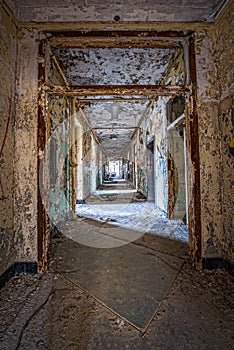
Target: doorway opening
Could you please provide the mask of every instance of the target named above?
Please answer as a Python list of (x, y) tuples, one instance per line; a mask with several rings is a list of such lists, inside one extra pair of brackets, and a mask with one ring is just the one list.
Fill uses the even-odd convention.
[[(190, 91), (191, 84), (195, 84), (192, 68), (192, 41), (187, 42), (192, 33), (185, 33), (181, 36), (171, 32), (172, 39), (155, 32), (144, 32), (144, 39), (140, 33), (75, 33), (54, 33), (41, 43), (41, 56), (50, 57), (50, 69), (46, 74), (40, 69), (41, 94), (47, 114), (44, 109), (39, 109), (39, 121), (46, 116), (46, 121), (40, 134), (44, 141), (43, 148), (39, 142), (39, 148), (44, 154), (43, 161), (39, 160), (39, 195), (48, 194), (43, 201), (49, 217), (48, 221), (54, 226), (67, 220), (72, 215), (87, 216), (81, 207), (97, 200), (103, 204), (104, 200), (119, 202), (128, 203), (152, 203), (154, 208), (170, 219), (183, 221), (189, 228), (191, 260), (194, 264), (199, 264), (200, 248), (194, 242), (201, 242), (196, 230), (199, 226), (199, 204), (192, 188), (199, 186), (197, 171), (194, 179), (194, 159), (199, 167), (198, 149), (191, 147), (196, 131), (192, 126), (196, 125), (195, 100)], [(48, 222), (39, 227), (40, 242), (48, 238)], [(53, 188), (48, 188), (51, 167), (56, 177), (53, 181)], [(48, 165), (52, 150), (56, 150), (53, 166)], [(40, 248), (41, 260), (45, 259), (45, 250)], [(121, 224), (118, 220), (108, 215), (108, 219)], [(99, 213), (94, 214), (102, 221), (103, 215)], [(187, 178), (192, 174), (192, 181), (188, 183)], [(53, 138), (53, 147), (47, 146)], [(55, 171), (54, 163), (58, 165)], [(194, 255), (195, 245), (197, 250)]]

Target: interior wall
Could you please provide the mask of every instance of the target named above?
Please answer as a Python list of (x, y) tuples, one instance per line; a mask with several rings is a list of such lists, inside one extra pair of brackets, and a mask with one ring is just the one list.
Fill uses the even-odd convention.
[(230, 0), (229, 4), (215, 25), (209, 29), (205, 29), (196, 32), (196, 62), (197, 68), (199, 131), (200, 155), (201, 197), (202, 251), (202, 258), (209, 259), (226, 258), (233, 263), (233, 158), (230, 148), (230, 142), (233, 136), (233, 123), (232, 119), (233, 111), (233, 52), (234, 48), (233, 39), (234, 2)]
[(234, 263), (234, 217), (233, 213), (234, 205), (234, 178), (233, 174), (234, 164), (234, 71), (233, 66), (234, 58), (234, 25), (234, 1), (231, 1), (229, 6), (224, 12), (222, 16), (217, 22), (215, 27), (216, 41), (216, 52), (215, 56), (217, 64), (217, 81), (219, 85), (219, 109), (218, 116), (220, 129), (219, 134), (220, 141), (219, 146), (219, 150), (221, 162), (221, 176), (220, 180), (221, 188), (222, 216), (222, 229), (219, 243), (223, 251), (224, 258)]
[(0, 2), (0, 152), (0, 213), (0, 247), (1, 251), (0, 260), (0, 276), (9, 267), (14, 263), (17, 258), (17, 249), (16, 245), (17, 241), (17, 237), (14, 230), (14, 208), (13, 203), (14, 195), (13, 196), (14, 187), (14, 112), (16, 71), (17, 55), (17, 33), (14, 21), (10, 14), (6, 11)]
[[(168, 122), (167, 133), (168, 159), (169, 186), (168, 193), (169, 199), (168, 204), (169, 210), (168, 214), (170, 219), (180, 219), (186, 221), (186, 210), (187, 212), (186, 193), (187, 189), (186, 176), (187, 169), (185, 167), (186, 163), (185, 152), (185, 124), (185, 99), (181, 96), (176, 96), (171, 98), (167, 105), (167, 118)], [(174, 126), (173, 122), (176, 123)]]
[[(80, 205), (83, 201), (83, 156), (82, 158), (83, 152), (83, 128), (81, 124), (77, 119), (76, 126), (76, 165), (77, 163), (76, 172), (76, 202)], [(78, 118), (77, 113), (76, 116)]]
[[(143, 136), (143, 132), (141, 131), (137, 133), (135, 140), (136, 144), (135, 148), (136, 152), (137, 172), (137, 187), (136, 189), (141, 193), (147, 196), (147, 193), (149, 189), (149, 185), (147, 181), (148, 176), (147, 175), (147, 163), (146, 165), (147, 159), (146, 139)], [(152, 168), (152, 163), (151, 165), (149, 164), (149, 167)], [(148, 164), (150, 161), (148, 158)]]
[(186, 215), (186, 194), (185, 171), (184, 143), (183, 135), (184, 137), (183, 126), (175, 128), (173, 128), (168, 131), (167, 140), (168, 138), (168, 172), (169, 172), (168, 176), (170, 183), (168, 194), (169, 196), (169, 204), (170, 210), (169, 217), (172, 219), (183, 219)]
[(164, 97), (160, 97), (156, 103), (156, 108), (155, 122), (154, 120), (155, 126), (155, 203), (158, 208), (167, 213), (168, 209), (168, 179), (167, 160), (168, 156), (167, 151), (167, 132), (166, 130), (168, 122), (167, 121), (167, 116), (166, 105), (167, 99), (163, 98)]
[[(78, 178), (77, 189), (76, 193), (78, 202), (82, 202), (90, 196), (92, 192), (96, 190), (100, 181), (99, 172), (100, 150), (91, 130), (90, 131), (90, 127), (87, 123), (87, 118), (84, 112), (80, 109), (78, 109), (76, 115), (76, 119), (80, 126), (80, 131), (79, 136), (77, 140), (77, 168), (78, 166), (77, 172), (79, 173)], [(82, 180), (80, 179), (82, 175)]]
[(70, 165), (71, 161), (71, 142), (70, 129), (71, 131), (70, 122), (70, 100), (66, 97), (52, 96), (49, 100), (48, 107), (50, 119), (50, 128), (49, 157), (49, 162), (48, 166), (50, 172), (49, 176), (50, 180), (50, 210), (49, 214), (51, 221), (55, 224), (64, 221), (70, 212), (71, 208), (71, 169)]
[(14, 222), (17, 238), (18, 260), (24, 262), (37, 262), (38, 255), (37, 238), (37, 204), (38, 200), (37, 181), (37, 140), (38, 118), (38, 34), (37, 30), (33, 30), (21, 29), (18, 33), (19, 43), (17, 60), (18, 64), (16, 89), (17, 93), (17, 98), (14, 133), (15, 138), (14, 157)]

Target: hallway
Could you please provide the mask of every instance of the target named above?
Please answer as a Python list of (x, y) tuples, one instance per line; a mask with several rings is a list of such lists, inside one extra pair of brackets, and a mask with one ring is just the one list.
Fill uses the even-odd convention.
[(105, 349), (212, 350), (234, 350), (233, 276), (234, 272), (234, 188), (233, 177), (234, 145), (234, 25), (234, 0), (171, 0), (166, 3), (160, 0), (122, 0), (106, 2), (102, 0), (0, 0), (0, 312), (0, 350), (82, 350)]

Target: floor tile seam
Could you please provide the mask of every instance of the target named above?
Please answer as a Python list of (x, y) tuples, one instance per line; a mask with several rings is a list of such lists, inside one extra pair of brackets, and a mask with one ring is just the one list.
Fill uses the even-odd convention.
[(81, 291), (85, 293), (106, 309), (110, 311), (113, 314), (123, 320), (128, 324), (142, 333), (144, 329), (144, 328), (139, 327), (131, 322), (114, 310), (108, 306), (98, 298), (95, 296), (90, 292), (86, 289), (82, 287), (77, 283), (69, 279), (69, 277), (63, 274), (64, 278), (68, 279), (71, 283), (78, 287)]
[(143, 247), (149, 249), (147, 250), (152, 250), (153, 252), (157, 252), (161, 254), (173, 257), (179, 259), (183, 261), (187, 261), (189, 259), (181, 257), (177, 255), (163, 252), (151, 247), (146, 246), (140, 243), (138, 243), (135, 241), (128, 243), (131, 244)]
[(183, 262), (183, 263), (179, 269), (178, 270), (168, 290), (165, 294), (161, 301), (160, 302), (158, 307), (155, 311), (150, 320), (145, 328), (143, 334), (142, 332), (142, 337), (144, 337), (146, 335), (149, 328), (152, 322), (155, 318), (155, 316), (159, 313), (162, 306), (162, 305), (166, 299), (170, 296), (171, 291), (173, 288), (176, 281), (176, 280), (181, 272), (183, 267), (185, 264), (185, 262)]

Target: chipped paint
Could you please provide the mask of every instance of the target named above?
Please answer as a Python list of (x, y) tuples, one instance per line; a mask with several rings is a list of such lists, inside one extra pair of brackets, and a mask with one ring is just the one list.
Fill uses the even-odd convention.
[(0, 247), (1, 251), (0, 258), (0, 275), (10, 266), (12, 265), (17, 258), (17, 250), (16, 243), (17, 237), (14, 230), (14, 210), (13, 197), (14, 175), (14, 104), (15, 98), (14, 94), (15, 76), (16, 72), (15, 68), (17, 59), (17, 36), (16, 27), (12, 18), (5, 10), (0, 2), (0, 72), (1, 70), (0, 79), (0, 151), (0, 236)]
[(51, 1), (50, 2), (43, 0), (32, 1), (27, 0), (21, 1), (16, 4), (11, 0), (5, 0), (16, 13), (20, 21), (29, 22), (57, 22), (98, 21), (102, 22), (111, 20), (119, 22), (139, 21), (150, 22), (155, 21), (160, 22), (164, 21), (171, 22), (180, 21), (184, 22), (188, 21), (192, 22), (197, 21), (213, 21), (216, 15), (219, 11), (222, 4), (214, 0), (206, 1), (207, 0), (192, 1), (187, 0), (181, 1), (170, 0), (166, 4), (161, 1), (143, 0), (139, 0), (133, 3), (129, 1), (121, 2), (112, 1), (107, 4), (101, 0), (77, 1), (79, 0)]
[(212, 31), (206, 31), (197, 33), (197, 46), (196, 50), (197, 54), (196, 63), (197, 67), (199, 128), (201, 171), (201, 202), (202, 224), (202, 256), (210, 258), (222, 257), (232, 262), (234, 261), (233, 237), (233, 158), (229, 152), (227, 144), (233, 136), (234, 127), (232, 119), (233, 111), (233, 53), (234, 49), (233, 38), (233, 19), (234, 3), (231, 1), (215, 25)]
[(20, 239), (17, 245), (19, 261), (37, 261), (38, 256), (37, 247), (37, 154), (37, 79), (38, 75), (37, 54), (38, 50), (37, 39), (37, 32), (25, 30), (21, 32), (22, 36), (19, 41), (18, 56), (18, 62), (20, 62), (18, 69), (17, 86), (18, 98), (16, 110), (16, 120), (14, 134), (15, 138), (14, 153), (14, 167), (15, 173), (14, 182), (14, 217), (16, 234)]
[[(1, 141), (6, 128), (9, 109), (9, 101), (16, 102), (16, 108), (12, 107), (12, 116), (14, 123), (10, 123), (1, 164), (1, 186), (7, 199), (0, 202), (4, 206), (2, 219), (3, 235), (1, 246), (5, 263), (2, 271), (15, 261), (38, 261), (37, 241), (41, 250), (41, 259), (45, 259), (48, 252), (48, 231), (46, 215), (38, 201), (37, 174), (37, 150), (39, 158), (43, 156), (43, 145), (49, 137), (44, 103), (43, 99), (50, 93), (55, 96), (64, 95), (80, 98), (86, 96), (123, 96), (127, 97), (165, 95), (169, 96), (185, 92), (184, 86), (130, 86), (75, 86), (68, 88), (65, 80), (54, 61), (52, 71), (48, 72), (48, 57), (38, 57), (39, 32), (43, 30), (81, 30), (86, 40), (91, 35), (92, 30), (98, 30), (103, 41), (108, 33), (112, 33), (112, 41), (118, 37), (118, 44), (127, 32), (135, 40), (153, 37), (161, 40), (171, 38), (178, 44), (178, 37), (186, 40), (191, 36), (189, 56), (192, 76), (188, 77), (180, 75), (180, 80), (176, 81), (174, 72), (168, 70), (166, 77), (179, 84), (190, 79), (190, 84), (185, 93), (192, 92), (192, 96), (187, 95), (187, 111), (186, 115), (188, 147), (190, 153), (189, 174), (189, 194), (191, 201), (189, 210), (192, 262), (198, 267), (201, 258), (209, 258), (224, 257), (233, 263), (233, 157), (230, 149), (233, 137), (233, 26), (233, 0), (214, 24), (178, 23), (157, 23), (157, 19), (176, 20), (168, 15), (169, 8), (159, 7), (146, 14), (145, 7), (149, 2), (139, 3), (140, 12), (127, 11), (118, 24), (112, 21), (115, 15), (110, 6), (95, 11), (91, 4), (90, 11), (73, 4), (72, 10), (63, 6), (41, 8), (37, 6), (29, 8), (21, 4), (16, 11), (19, 18), (27, 22), (19, 25), (17, 40), (14, 20), (1, 2), (1, 38), (0, 46), (1, 52), (1, 127)], [(126, 156), (130, 176), (140, 188), (145, 187), (145, 180), (136, 176), (137, 172), (147, 173), (143, 163), (147, 139), (143, 132), (143, 148), (138, 130), (134, 135), (135, 139)], [(86, 152), (83, 167), (87, 174), (84, 193), (90, 194), (92, 184), (98, 180), (90, 179), (90, 162), (95, 169), (100, 161), (99, 150), (94, 153)], [(83, 128), (82, 134), (89, 135), (90, 144), (98, 133), (91, 130), (80, 114), (78, 119)], [(39, 84), (50, 74), (50, 84), (57, 87), (47, 86), (38, 99), (38, 62), (39, 64)], [(205, 3), (206, 15), (199, 12), (199, 20), (204, 20), (215, 12), (210, 1), (209, 6)], [(134, 152), (138, 148), (142, 152), (134, 164)], [(177, 69), (181, 70), (186, 57), (181, 57)], [(37, 229), (41, 224), (45, 230), (37, 238)], [(98, 76), (94, 75), (93, 83), (99, 84)], [(82, 22), (78, 22), (77, 14), (82, 14)], [(38, 131), (38, 108), (41, 113)], [(107, 82), (110, 83), (110, 72), (108, 67)], [(152, 123), (149, 132), (155, 136)], [(136, 41), (130, 51), (135, 53)], [(11, 94), (15, 89), (17, 93), (17, 99)], [(65, 23), (65, 19), (75, 21), (74, 23)], [(94, 22), (102, 17), (103, 22)], [(160, 50), (169, 49), (160, 45)], [(32, 20), (45, 22), (32, 23)], [(194, 29), (194, 48), (192, 35)], [(15, 84), (15, 72), (17, 72), (17, 79)], [(129, 79), (126, 83), (130, 84), (133, 80)], [(7, 184), (2, 177), (8, 178)], [(196, 17), (198, 11), (191, 14)], [(107, 162), (103, 154), (103, 163)], [(95, 53), (100, 52), (100, 45)], [(102, 172), (100, 164), (97, 169)], [(165, 171), (165, 163), (161, 165)], [(123, 23), (127, 18), (130, 22)], [(144, 35), (140, 30), (146, 30)], [(162, 150), (159, 146), (159, 156)], [(40, 217), (37, 223), (37, 213)], [(167, 198), (161, 193), (162, 198)], [(94, 61), (98, 58), (94, 55)], [(177, 8), (178, 17), (180, 13)]]
[[(114, 47), (112, 48), (72, 48), (54, 49), (54, 52), (65, 73), (70, 85), (80, 85), (84, 86), (99, 85), (153, 85), (159, 84), (162, 75), (167, 69), (169, 64), (174, 56), (178, 56), (176, 48), (122, 48)], [(177, 85), (175, 83), (171, 85)]]

